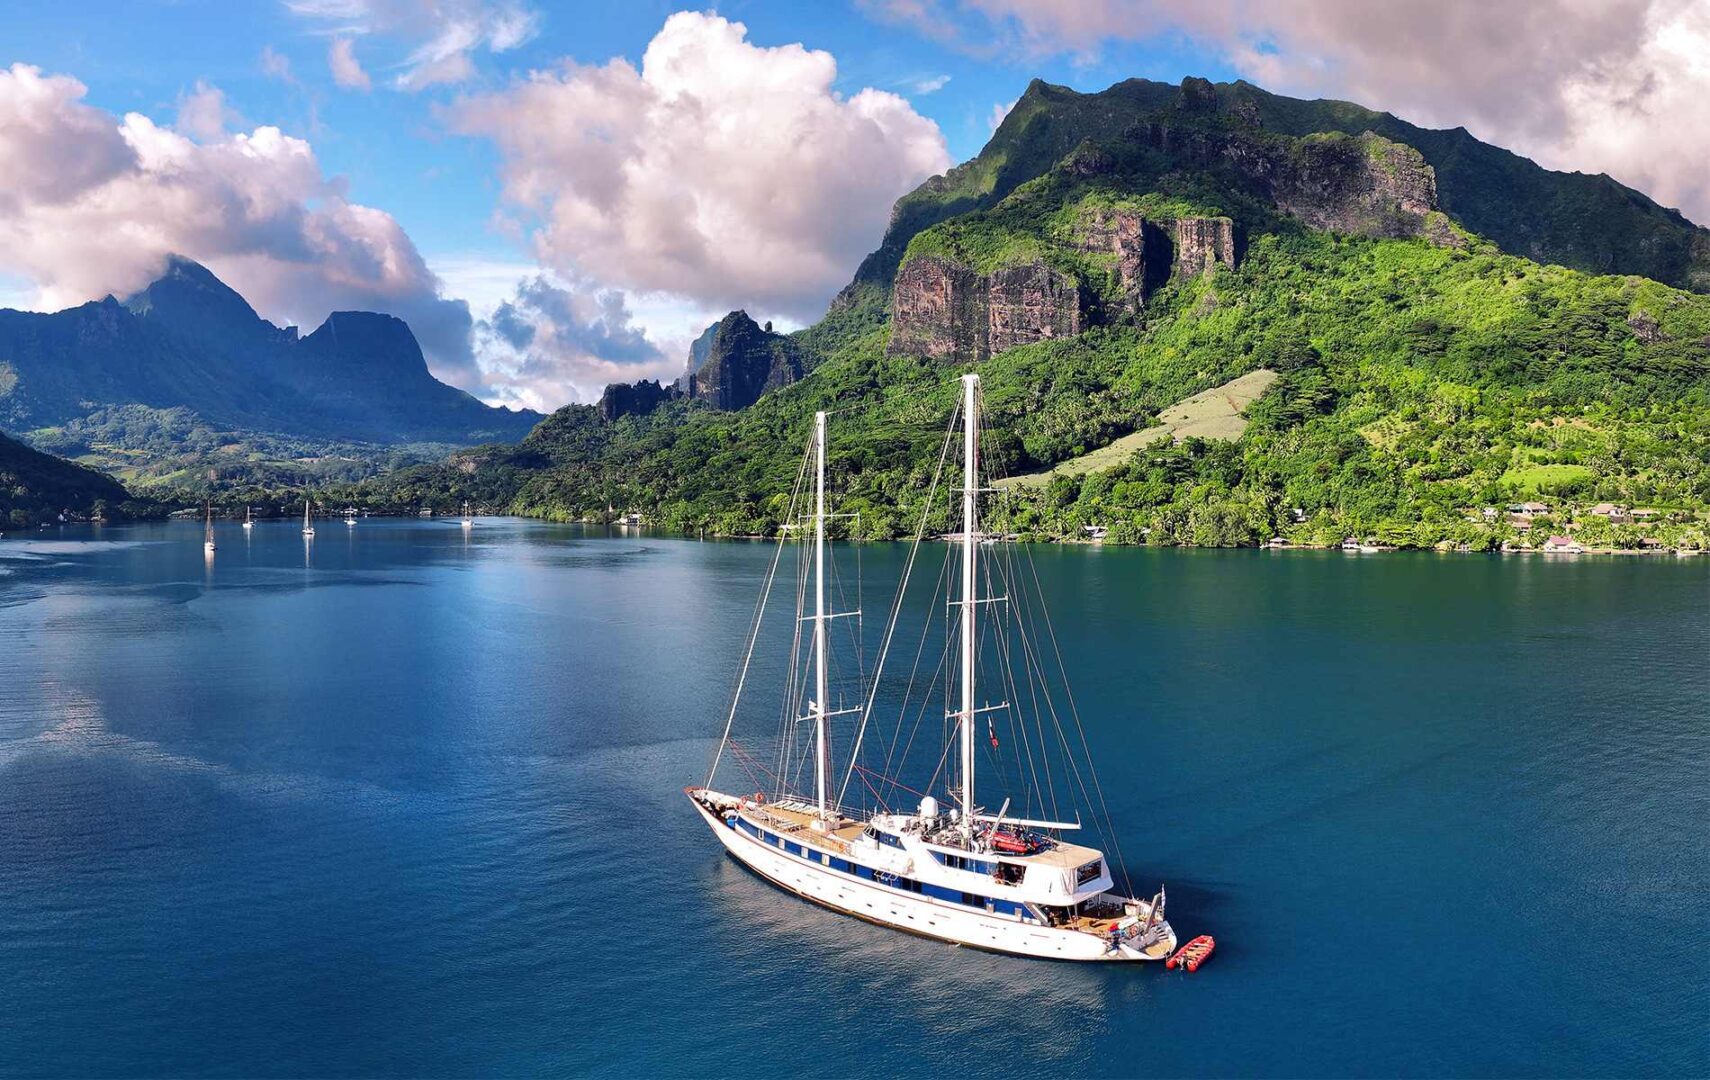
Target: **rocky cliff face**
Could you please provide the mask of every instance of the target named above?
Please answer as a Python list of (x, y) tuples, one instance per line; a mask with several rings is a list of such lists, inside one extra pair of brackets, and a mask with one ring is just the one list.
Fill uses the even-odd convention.
[(1040, 263), (1001, 268), (986, 276), (943, 257), (927, 256), (909, 260), (899, 273), (893, 295), (893, 326), (889, 352), (960, 361), (981, 360), (1019, 345), (1081, 333), (1088, 323), (1091, 295), (1075, 280)]
[(1278, 162), (1270, 194), (1277, 208), (1314, 228), (1375, 237), (1405, 237), (1425, 234), (1425, 217), (1437, 208), (1435, 173), (1418, 151), (1368, 132), (1357, 137), (1338, 134), (1307, 137), (1299, 142), (1297, 151)]
[(714, 330), (705, 361), (689, 379), (689, 395), (722, 410), (746, 408), (766, 392), (793, 383), (802, 377), (804, 368), (800, 352), (789, 338), (761, 327), (743, 311), (735, 311), (726, 316)]
[(1234, 268), (1236, 264), (1236, 234), (1233, 221), (1226, 217), (1191, 217), (1178, 219), (1173, 223), (1172, 234), (1174, 245), (1174, 272), (1186, 276), (1197, 276), (1212, 272), (1219, 266)]
[(676, 395), (674, 388), (662, 386), (658, 381), (642, 380), (632, 384), (611, 384), (607, 385), (598, 404), (599, 413), (606, 421), (614, 421), (625, 416), (649, 414)]

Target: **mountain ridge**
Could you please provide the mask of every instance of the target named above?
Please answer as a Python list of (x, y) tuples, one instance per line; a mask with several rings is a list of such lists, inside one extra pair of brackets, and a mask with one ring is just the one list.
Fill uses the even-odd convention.
[[(1117, 137), (1134, 124), (1170, 113), (1216, 113), (1257, 128), (1296, 137), (1337, 131), (1356, 136), (1368, 131), (1418, 150), (1435, 171), (1441, 207), (1463, 225), (1511, 252), (1539, 262), (1599, 273), (1633, 273), (1700, 292), (1710, 292), (1710, 231), (1606, 176), (1550, 171), (1511, 151), (1478, 140), (1462, 129), (1428, 129), (1351, 102), (1328, 99), (1305, 100), (1273, 94), (1243, 80), (1217, 84), (1191, 77), (1176, 85), (1141, 79), (1124, 80), (1091, 94), (1033, 79), (979, 154), (898, 199), (881, 245), (864, 260), (838, 302), (846, 305), (862, 285), (888, 286), (910, 239), (925, 227), (958, 214), (994, 205), (1017, 187), (1043, 173), (1085, 139)], [(1580, 225), (1588, 217), (1601, 224), (1588, 236)], [(1513, 213), (1521, 206), (1531, 208), (1528, 216)]]
[(159, 278), (122, 301), (111, 296), (51, 314), (0, 309), (0, 424), (39, 446), (75, 455), (100, 449), (78, 444), (75, 432), (99, 429), (102, 444), (133, 458), (168, 458), (177, 449), (165, 433), (164, 414), (184, 409), (210, 440), (229, 443), (245, 436), (264, 436), (274, 441), (386, 447), (420, 442), (464, 445), (521, 439), (541, 418), (540, 413), (492, 407), (434, 378), (409, 326), (394, 316), (365, 312), (335, 311), (307, 337), (263, 319), (239, 294), (193, 260), (172, 255)]

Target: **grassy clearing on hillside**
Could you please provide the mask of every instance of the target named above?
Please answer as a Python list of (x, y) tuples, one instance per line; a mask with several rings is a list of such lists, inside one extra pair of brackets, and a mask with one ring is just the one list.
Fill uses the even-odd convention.
[(1125, 463), (1136, 451), (1163, 438), (1179, 441), (1193, 436), (1207, 440), (1231, 442), (1239, 439), (1247, 426), (1245, 410), (1275, 383), (1278, 373), (1261, 368), (1219, 386), (1193, 395), (1162, 411), (1157, 424), (1121, 437), (1102, 447), (1059, 464), (1052, 469), (1000, 479), (995, 484), (1000, 487), (1043, 488), (1056, 476), (1074, 477), (1109, 469)]

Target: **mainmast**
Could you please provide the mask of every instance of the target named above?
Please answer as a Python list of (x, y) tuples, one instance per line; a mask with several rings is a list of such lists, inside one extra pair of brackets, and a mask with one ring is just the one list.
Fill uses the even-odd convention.
[(828, 679), (826, 649), (825, 570), (826, 515), (825, 510), (826, 436), (826, 412), (815, 413), (815, 454), (816, 458), (814, 574), (815, 578), (814, 639), (815, 688), (812, 709), (815, 725), (815, 779), (818, 816), (823, 821), (827, 816), (827, 787), (829, 772), (829, 749), (827, 735)]
[(962, 818), (970, 838), (974, 835), (974, 759), (975, 671), (977, 559), (978, 427), (977, 402), (978, 374), (963, 375), (964, 459), (961, 608), (960, 748)]

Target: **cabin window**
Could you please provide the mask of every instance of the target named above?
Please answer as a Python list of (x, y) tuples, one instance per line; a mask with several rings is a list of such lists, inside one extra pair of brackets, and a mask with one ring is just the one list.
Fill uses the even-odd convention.
[(968, 871), (983, 874), (989, 874), (993, 872), (993, 863), (956, 854), (934, 851), (934, 856), (942, 864), (948, 868)]
[(1102, 860), (1096, 860), (1077, 869), (1077, 885), (1084, 885), (1097, 879), (1102, 874)]
[(1021, 883), (1025, 875), (1026, 868), (1021, 865), (999, 862), (996, 867), (995, 876), (1000, 883), (1011, 885), (1016, 885)]

